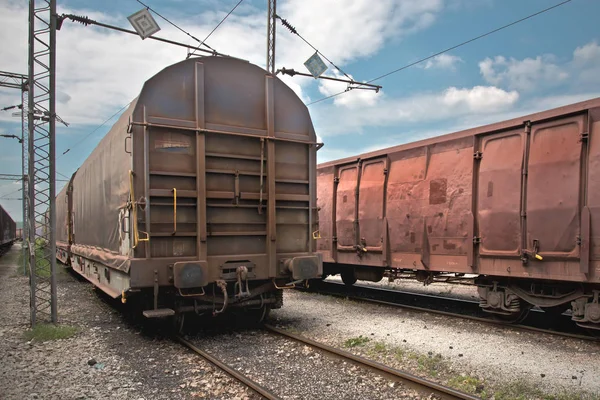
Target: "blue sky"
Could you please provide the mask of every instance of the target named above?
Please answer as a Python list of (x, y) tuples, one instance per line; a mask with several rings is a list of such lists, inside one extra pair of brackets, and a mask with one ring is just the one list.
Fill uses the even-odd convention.
[[(597, 21), (600, 10), (600, 0), (574, 0), (565, 5), (505, 30), (378, 81), (384, 87), (381, 93), (354, 91), (309, 107), (317, 133), (326, 145), (319, 153), (320, 162), (497, 121), (586, 99), (600, 96), (600, 32)], [(357, 80), (368, 80), (559, 2), (547, 0), (351, 0), (279, 0), (277, 13), (289, 20), (306, 39)], [(57, 133), (57, 172), (69, 177), (90, 153), (115, 120), (98, 129), (98, 125), (134, 98), (144, 82), (163, 67), (185, 58), (185, 50), (122, 34), (66, 22), (58, 34), (57, 113), (71, 124), (68, 128), (59, 126)], [(221, 52), (241, 57), (262, 66), (265, 62), (266, 0), (246, 0), (207, 42)], [(202, 39), (238, 1), (146, 0), (149, 5), (196, 36)], [(0, 34), (5, 40), (0, 51), (0, 71), (26, 72), (27, 26), (26, 1), (2, 0), (0, 4)], [(114, 0), (96, 1), (58, 1), (58, 13), (74, 13), (128, 28), (126, 17), (143, 7), (134, 0)], [(303, 63), (314, 51), (278, 24), (277, 66), (304, 70)], [(307, 103), (344, 89), (344, 85), (297, 77), (284, 79)], [(0, 138), (0, 173), (20, 173), (20, 147), (15, 140)], [(0, 202), (16, 219), (20, 219), (20, 201), (9, 199), (21, 197), (16, 183), (0, 180)], [(187, 36), (156, 16), (162, 30), (158, 36), (193, 44)], [(19, 121), (3, 111), (0, 115), (0, 133), (20, 133)], [(19, 93), (0, 88), (0, 107), (19, 103)], [(325, 74), (336, 75), (332, 68)], [(94, 129), (98, 130), (80, 143)]]

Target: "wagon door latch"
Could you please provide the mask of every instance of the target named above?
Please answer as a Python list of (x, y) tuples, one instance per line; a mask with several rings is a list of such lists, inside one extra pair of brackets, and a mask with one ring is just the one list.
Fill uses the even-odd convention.
[(522, 259), (523, 264), (527, 264), (528, 263), (530, 258), (532, 258), (540, 261), (544, 259), (543, 258), (539, 253), (538, 255), (539, 249), (539, 240), (535, 239), (533, 241), (533, 248), (532, 250), (526, 249), (522, 250), (521, 261)]

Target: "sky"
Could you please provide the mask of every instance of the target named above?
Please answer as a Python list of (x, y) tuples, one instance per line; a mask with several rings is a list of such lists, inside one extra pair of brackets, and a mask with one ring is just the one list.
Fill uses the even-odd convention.
[[(308, 105), (319, 140), (325, 144), (318, 154), (318, 161), (322, 162), (495, 122), (600, 96), (600, 32), (597, 21), (600, 10), (600, 0), (574, 0), (558, 8), (377, 81), (384, 88), (380, 91), (353, 90), (331, 99)], [(277, 14), (289, 21), (304, 38), (355, 80), (367, 81), (560, 2), (551, 0), (278, 0)], [(66, 20), (57, 36), (57, 114), (71, 125), (67, 127), (56, 124), (57, 192), (91, 152), (117, 119), (99, 125), (137, 96), (144, 82), (166, 66), (185, 59), (187, 53), (185, 49), (97, 27), (87, 27)], [(206, 42), (219, 52), (245, 59), (264, 68), (266, 61), (266, 0), (245, 0)], [(144, 0), (146, 4), (197, 38), (203, 39), (233, 7), (239, 0)], [(21, 73), (27, 72), (27, 0), (0, 0), (0, 70)], [(58, 0), (57, 12), (84, 15), (104, 23), (130, 28), (127, 17), (144, 7), (135, 0)], [(276, 68), (286, 67), (306, 72), (303, 64), (315, 51), (279, 23), (277, 29)], [(307, 104), (346, 89), (346, 84), (297, 76), (282, 78)], [(0, 138), (0, 174), (21, 174), (21, 150), (17, 140)], [(0, 204), (17, 220), (21, 220), (20, 182), (0, 181)], [(196, 44), (191, 38), (155, 15), (161, 31), (155, 35), (189, 44)], [(0, 110), (0, 134), (20, 134), (20, 119)], [(20, 103), (20, 92), (0, 87), (0, 108)], [(340, 72), (330, 66), (325, 75), (339, 76)]]

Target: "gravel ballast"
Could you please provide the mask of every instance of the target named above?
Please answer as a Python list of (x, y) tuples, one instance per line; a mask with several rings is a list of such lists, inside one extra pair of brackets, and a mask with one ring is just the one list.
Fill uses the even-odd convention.
[[(419, 375), (437, 378), (441, 381), (452, 379), (456, 381), (468, 381), (478, 387), (479, 381), (486, 382), (484, 386), (501, 387), (508, 385), (522, 385), (538, 395), (579, 393), (590, 398), (600, 398), (600, 364), (598, 358), (600, 351), (600, 343), (567, 338), (540, 333), (518, 331), (509, 327), (496, 327), (462, 319), (406, 310), (399, 308), (364, 303), (311, 293), (285, 291), (284, 308), (272, 312), (271, 319), (279, 326), (333, 346), (344, 347), (346, 341), (363, 337), (366, 343), (352, 347), (352, 351), (384, 361), (393, 361), (393, 366), (402, 369), (412, 369)], [(442, 370), (447, 372), (443, 378)]]
[(0, 261), (0, 399), (7, 399), (177, 399), (201, 398), (220, 399), (259, 399), (257, 395), (179, 344), (146, 329), (141, 330), (124, 320), (124, 315), (103, 296), (95, 292), (91, 284), (79, 280), (59, 266), (58, 285), (59, 322), (63, 326), (76, 327), (77, 333), (71, 338), (42, 342), (24, 339), (29, 326), (29, 295), (28, 278), (18, 273), (16, 264), (20, 246), (16, 244)]

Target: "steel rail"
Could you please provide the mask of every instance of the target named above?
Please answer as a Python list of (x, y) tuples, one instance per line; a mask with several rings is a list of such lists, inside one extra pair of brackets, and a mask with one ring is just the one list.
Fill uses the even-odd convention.
[(443, 399), (451, 399), (472, 400), (479, 399), (479, 397), (474, 396), (403, 371), (396, 369), (375, 361), (367, 359), (322, 343), (313, 340), (272, 326), (267, 324), (263, 327), (269, 331), (292, 339), (308, 346), (319, 349), (340, 358), (348, 360), (364, 368), (369, 369), (386, 376), (395, 378), (406, 385), (420, 392), (426, 391), (430, 394), (438, 395)]
[(208, 353), (202, 350), (187, 340), (180, 336), (174, 337), (181, 343), (196, 353), (215, 366), (228, 374), (235, 379), (247, 386), (260, 395), (269, 400), (280, 400), (280, 398), (268, 390), (246, 376), (237, 371)]
[[(351, 299), (375, 304), (402, 308), (410, 310), (417, 311), (458, 318), (489, 324), (495, 326), (501, 326), (507, 328), (512, 328), (524, 331), (536, 332), (577, 339), (595, 342), (600, 342), (600, 337), (598, 337), (546, 329), (522, 324), (516, 324), (499, 320), (495, 320), (491, 318), (481, 317), (470, 315), (405, 304), (397, 302), (381, 300), (348, 293), (335, 292), (331, 291), (324, 291), (316, 285), (311, 285), (310, 290), (296, 289), (303, 291), (311, 291), (326, 295), (341, 297), (346, 297)], [(442, 299), (450, 302), (468, 304), (474, 303), (474, 301), (420, 293), (401, 291), (397, 291), (390, 289), (368, 287), (370, 286), (358, 286), (358, 288), (382, 292), (395, 292), (405, 294), (409, 294), (416, 297)], [(328, 285), (343, 286), (341, 283), (327, 282), (322, 282), (319, 286), (324, 284)]]

